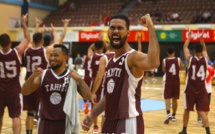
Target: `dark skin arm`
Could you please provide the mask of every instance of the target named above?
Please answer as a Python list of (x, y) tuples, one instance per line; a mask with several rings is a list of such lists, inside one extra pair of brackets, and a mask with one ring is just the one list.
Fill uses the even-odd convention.
[(77, 84), (77, 90), (80, 95), (85, 99), (87, 100), (91, 100), (92, 96), (89, 86), (87, 85), (76, 71), (72, 70), (70, 73), (70, 75), (72, 78), (76, 80)]

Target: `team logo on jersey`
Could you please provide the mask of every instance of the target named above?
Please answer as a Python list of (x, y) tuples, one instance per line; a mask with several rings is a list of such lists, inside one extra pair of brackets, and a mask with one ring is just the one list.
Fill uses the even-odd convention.
[(67, 83), (68, 85), (69, 81), (69, 75), (68, 77), (64, 77), (64, 80), (63, 87), (65, 87)]
[(119, 65), (123, 65), (124, 61), (124, 56), (119, 63)]
[(110, 79), (107, 84), (107, 91), (110, 95), (113, 91), (115, 86), (115, 81), (114, 83), (113, 79)]
[(56, 105), (60, 103), (62, 99), (61, 95), (59, 93), (55, 92), (53, 92), (50, 97), (50, 100), (52, 104)]

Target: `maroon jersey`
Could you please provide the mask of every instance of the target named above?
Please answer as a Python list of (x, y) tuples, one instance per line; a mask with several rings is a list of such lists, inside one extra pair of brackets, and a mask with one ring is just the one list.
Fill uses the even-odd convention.
[(166, 77), (165, 79), (166, 81), (164, 82), (168, 83), (170, 82), (171, 83), (180, 83), (179, 73), (180, 69), (180, 59), (176, 57), (169, 57), (164, 59), (165, 73), (166, 74), (165, 77)]
[(106, 64), (107, 67), (108, 62), (115, 54), (115, 52), (109, 52), (105, 54)]
[(91, 79), (95, 79), (95, 77), (96, 77), (99, 66), (100, 60), (101, 57), (105, 55), (103, 54), (98, 54), (96, 53), (92, 55), (90, 61), (90, 68), (89, 66), (90, 70), (90, 76), (93, 78)]
[(50, 120), (65, 120), (65, 114), (63, 110), (63, 107), (69, 84), (69, 72), (71, 71), (67, 70), (67, 72), (62, 76), (58, 76), (50, 69), (46, 69), (48, 70), (44, 70), (42, 77), (41, 84), (41, 99), (40, 104), (39, 115), (41, 119)]
[(107, 65), (104, 80), (104, 94), (106, 97), (105, 115), (107, 120), (123, 119), (131, 117), (134, 117), (142, 114), (140, 106), (141, 90), (141, 88), (143, 77), (142, 75), (140, 78), (135, 78), (131, 73), (127, 65), (127, 56), (135, 50), (131, 50), (117, 58), (112, 58)]
[(4, 54), (1, 50), (0, 53), (0, 95), (6, 95), (6, 94), (11, 96), (19, 94), (21, 91), (20, 71), (21, 64), (21, 60), (16, 49), (11, 49), (6, 53)]
[(48, 62), (46, 56), (46, 51), (44, 47), (40, 47), (36, 48), (30, 47), (25, 50), (24, 57), (24, 61), (27, 72), (25, 79), (26, 79), (32, 74), (35, 69), (35, 66), (38, 66), (38, 68), (45, 69), (48, 67)]
[(91, 80), (89, 68), (90, 64), (89, 66), (90, 62), (91, 61), (87, 58), (89, 57), (85, 57), (84, 64), (84, 72), (85, 70), (84, 75), (84, 80), (87, 85), (90, 86)]
[(198, 58), (194, 56), (195, 57), (191, 57), (189, 63), (187, 70), (187, 78), (186, 82), (185, 93), (188, 94), (192, 93), (197, 94), (203, 91), (207, 92), (206, 91), (205, 81), (207, 66), (207, 62), (206, 58), (202, 57), (198, 59)]

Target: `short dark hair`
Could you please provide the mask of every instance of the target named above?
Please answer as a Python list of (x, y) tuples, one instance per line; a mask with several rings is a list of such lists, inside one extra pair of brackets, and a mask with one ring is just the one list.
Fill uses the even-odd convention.
[(103, 41), (99, 40), (97, 41), (96, 41), (94, 45), (96, 49), (100, 49), (103, 48), (104, 44)]
[(68, 51), (67, 47), (62, 44), (56, 44), (52, 47), (55, 48), (61, 48), (62, 52), (64, 53), (62, 54), (68, 55)]
[(171, 46), (169, 46), (167, 50), (167, 53), (170, 54), (174, 53), (175, 52), (175, 48)]
[(53, 41), (53, 37), (54, 38), (52, 33), (50, 32), (45, 32), (43, 36), (44, 42), (44, 46), (46, 46), (51, 45), (49, 44)]
[(203, 50), (203, 46), (200, 44), (196, 44), (194, 50), (196, 51), (194, 52), (201, 53)]
[(33, 42), (36, 44), (38, 44), (42, 41), (43, 37), (42, 33), (35, 33), (33, 36)]
[(122, 14), (117, 14), (113, 16), (112, 15), (109, 21), (109, 25), (110, 27), (110, 23), (112, 19), (121, 19), (125, 21), (126, 22), (126, 26), (129, 31), (130, 23), (130, 22), (128, 18), (128, 17)]
[(0, 44), (3, 48), (4, 47), (8, 46), (11, 42), (10, 36), (7, 34), (1, 34), (0, 37)]

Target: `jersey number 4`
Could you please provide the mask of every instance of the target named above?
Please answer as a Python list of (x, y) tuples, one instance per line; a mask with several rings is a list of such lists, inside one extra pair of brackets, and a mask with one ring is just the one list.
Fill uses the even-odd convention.
[(176, 69), (175, 64), (172, 64), (170, 68), (169, 67), (169, 71), (172, 75), (176, 75)]

